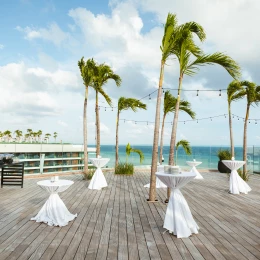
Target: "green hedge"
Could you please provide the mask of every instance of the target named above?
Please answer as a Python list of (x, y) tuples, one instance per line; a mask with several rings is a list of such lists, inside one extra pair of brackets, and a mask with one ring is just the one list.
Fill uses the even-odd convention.
[(119, 163), (118, 166), (115, 167), (115, 174), (121, 174), (132, 175), (134, 172), (134, 165), (131, 163)]

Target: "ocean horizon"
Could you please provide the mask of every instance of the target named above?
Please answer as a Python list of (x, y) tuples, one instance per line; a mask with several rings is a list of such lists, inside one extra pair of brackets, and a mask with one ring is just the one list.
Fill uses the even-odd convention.
[[(177, 155), (177, 164), (181, 167), (189, 167), (185, 162), (194, 160), (203, 162), (197, 168), (216, 169), (217, 171), (218, 162), (219, 160), (217, 154), (218, 150), (223, 149), (229, 149), (230, 146), (226, 145), (216, 146), (197, 146), (193, 145), (195, 146), (191, 146), (192, 150), (192, 155), (187, 155), (182, 147), (179, 147)], [(130, 145), (134, 148), (142, 151), (144, 155), (144, 159), (142, 163), (140, 163), (139, 155), (135, 153), (131, 153), (128, 159), (128, 162), (132, 163), (136, 166), (150, 166), (152, 161), (152, 145), (136, 145)], [(260, 171), (259, 167), (260, 163), (260, 147), (249, 146), (247, 151), (248, 163), (248, 168), (252, 170), (255, 168)], [(101, 145), (101, 156), (105, 158), (111, 158), (107, 166), (109, 167), (113, 167), (115, 163), (115, 145)], [(126, 145), (119, 145), (119, 162), (126, 162), (126, 153), (125, 151)], [(235, 146), (235, 160), (243, 160), (243, 146)], [(169, 156), (169, 150), (170, 146), (163, 146), (163, 154), (164, 160), (163, 164), (168, 164)], [(89, 147), (95, 147), (95, 145), (89, 145)], [(175, 154), (175, 162), (176, 160), (176, 152)], [(158, 151), (158, 157), (159, 155), (159, 149)], [(91, 154), (89, 156), (91, 159)]]

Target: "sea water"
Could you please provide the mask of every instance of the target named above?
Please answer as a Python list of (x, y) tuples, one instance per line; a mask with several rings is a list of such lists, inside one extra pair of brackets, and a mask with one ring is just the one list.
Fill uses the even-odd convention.
[[(217, 169), (219, 159), (217, 155), (218, 150), (231, 149), (227, 146), (192, 146), (192, 155), (186, 155), (186, 154), (182, 147), (179, 147), (177, 154), (177, 163), (180, 167), (184, 166), (187, 168), (189, 168), (186, 163), (186, 161), (192, 161), (194, 160), (203, 162), (196, 168)], [(144, 155), (144, 159), (142, 163), (140, 163), (140, 159), (138, 153), (131, 153), (128, 158), (128, 162), (132, 163), (136, 166), (140, 166), (147, 167), (151, 165), (152, 157), (152, 151), (153, 147), (148, 145), (132, 145), (132, 148), (141, 150)], [(260, 148), (248, 147), (247, 158), (248, 156), (248, 168), (250, 169), (254, 167), (257, 171), (259, 167), (260, 155)], [(115, 145), (101, 145), (101, 156), (104, 158), (111, 158), (107, 166), (109, 167), (113, 167), (115, 163)], [(126, 162), (126, 145), (119, 145), (119, 162)], [(235, 160), (243, 160), (243, 147), (235, 147)], [(163, 149), (164, 164), (168, 164), (169, 158), (169, 146), (164, 146)], [(175, 162), (176, 160), (176, 151), (175, 153)], [(158, 152), (158, 158), (159, 156), (159, 150)]]

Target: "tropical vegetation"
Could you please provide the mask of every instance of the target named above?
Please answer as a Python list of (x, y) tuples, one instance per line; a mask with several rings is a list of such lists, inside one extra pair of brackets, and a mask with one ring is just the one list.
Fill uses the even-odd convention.
[(103, 88), (106, 83), (110, 80), (114, 80), (118, 88), (121, 84), (121, 79), (119, 75), (115, 74), (111, 67), (105, 64), (104, 63), (99, 65), (95, 62), (95, 68), (93, 71), (93, 85), (92, 85), (95, 91), (96, 105), (95, 103), (96, 123), (96, 156), (100, 155), (100, 124), (99, 109), (98, 94), (101, 94), (104, 98), (110, 107), (111, 105), (112, 107), (112, 101), (111, 99), (104, 90)]
[(192, 151), (189, 141), (183, 139), (179, 141), (176, 144), (176, 160), (175, 165), (177, 165), (178, 153), (178, 148), (181, 147), (182, 147), (187, 155), (191, 155), (192, 153)]
[(120, 113), (124, 110), (132, 110), (133, 112), (137, 112), (138, 109), (142, 109), (146, 110), (146, 104), (145, 104), (138, 100), (133, 98), (130, 98), (120, 97), (118, 101), (117, 111), (116, 126), (116, 142), (115, 161), (115, 167), (117, 167), (119, 160), (118, 150), (119, 140), (119, 127)]
[[(164, 130), (165, 120), (168, 113), (173, 112), (175, 111), (176, 101), (177, 103), (177, 98), (176, 98), (171, 94), (169, 90), (168, 89), (165, 93), (164, 97), (163, 112), (163, 117), (161, 129), (160, 148), (160, 155), (159, 160), (160, 164), (162, 164), (163, 152), (163, 144)], [(196, 114), (191, 108), (191, 104), (187, 101), (181, 100), (180, 103), (180, 110), (185, 112), (193, 119), (195, 118)]]

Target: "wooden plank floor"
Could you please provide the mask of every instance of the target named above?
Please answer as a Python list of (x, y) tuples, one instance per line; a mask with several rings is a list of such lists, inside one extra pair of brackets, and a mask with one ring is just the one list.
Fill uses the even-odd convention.
[(33, 260), (40, 259), (113, 259), (142, 259), (231, 259), (260, 259), (260, 175), (253, 175), (249, 181), (252, 191), (246, 195), (232, 195), (228, 193), (228, 178), (226, 174), (212, 173), (202, 173), (204, 180), (194, 180), (187, 184), (182, 190), (196, 221), (200, 228), (199, 233), (188, 238), (178, 239), (167, 232), (164, 233), (163, 222), (167, 205), (164, 204), (166, 189), (157, 189), (158, 203), (147, 203), (149, 190), (143, 187), (149, 180), (149, 173), (137, 172), (132, 176), (117, 176), (110, 172), (105, 174), (109, 186), (101, 191), (87, 189), (89, 181), (82, 180), (82, 175), (73, 175), (59, 178), (73, 180), (74, 184), (60, 195), (70, 212), (79, 216), (65, 227), (50, 227), (43, 223), (37, 223), (29, 219), (36, 215), (48, 197), (48, 194), (39, 188), (36, 183), (39, 179), (25, 179), (24, 188), (12, 187), (3, 187), (0, 191), (0, 259), (29, 259)]

